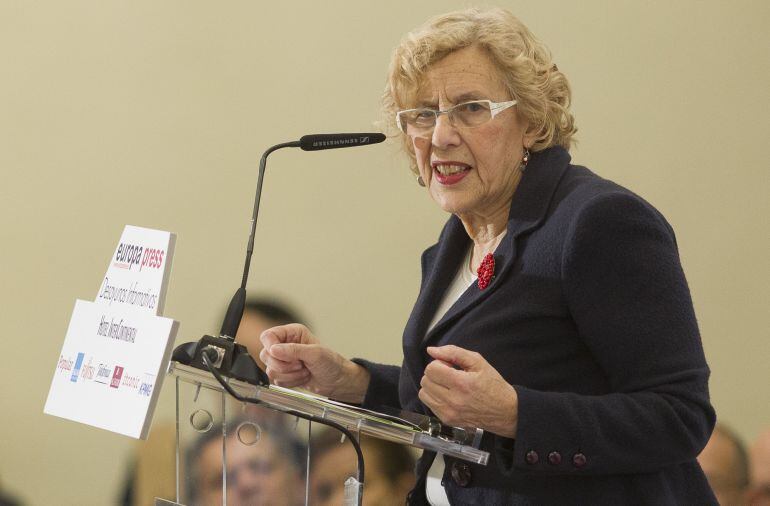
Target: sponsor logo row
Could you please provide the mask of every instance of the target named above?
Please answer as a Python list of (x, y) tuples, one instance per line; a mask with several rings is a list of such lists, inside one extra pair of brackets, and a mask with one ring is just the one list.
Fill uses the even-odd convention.
[(155, 381), (155, 375), (147, 373), (141, 375), (130, 374), (120, 365), (97, 362), (90, 356), (86, 362), (84, 353), (79, 352), (74, 360), (61, 354), (56, 369), (58, 374), (69, 376), (69, 380), (73, 383), (91, 381), (109, 386), (109, 388), (120, 389), (120, 388), (134, 390), (138, 395), (147, 397), (151, 395)]

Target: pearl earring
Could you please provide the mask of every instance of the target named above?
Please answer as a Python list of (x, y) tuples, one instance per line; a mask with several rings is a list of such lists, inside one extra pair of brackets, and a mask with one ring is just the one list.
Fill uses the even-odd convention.
[(524, 147), (524, 150), (522, 159), (519, 168), (520, 171), (523, 172), (525, 171), (529, 160), (530, 154), (530, 152), (528, 148)]

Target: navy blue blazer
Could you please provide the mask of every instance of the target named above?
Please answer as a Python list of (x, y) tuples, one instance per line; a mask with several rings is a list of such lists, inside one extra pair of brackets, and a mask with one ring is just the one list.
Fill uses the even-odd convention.
[[(708, 440), (716, 419), (707, 394), (709, 374), (685, 277), (681, 267), (673, 231), (661, 214), (637, 195), (570, 162), (570, 155), (558, 146), (533, 154), (512, 201), (506, 235), (495, 252), (495, 277), (483, 291), (474, 282), (429, 333), (427, 329), (439, 303), (471, 244), (458, 217), (450, 217), (436, 244), (423, 253), (421, 290), (403, 334), (404, 361), (400, 368), (356, 359), (372, 373), (364, 404), (370, 407), (385, 404), (420, 413), (429, 413), (418, 397), (421, 377), (429, 359), (425, 346), (453, 344), (479, 353), (518, 391), (518, 426), (515, 440), (487, 433), (481, 446), (492, 453), (488, 466), (467, 464), (448, 457), (444, 482), (451, 504), (717, 504), (695, 458)], [(413, 504), (424, 504), (424, 478), (435, 454), (426, 451), (417, 466), (418, 483), (410, 498)]]

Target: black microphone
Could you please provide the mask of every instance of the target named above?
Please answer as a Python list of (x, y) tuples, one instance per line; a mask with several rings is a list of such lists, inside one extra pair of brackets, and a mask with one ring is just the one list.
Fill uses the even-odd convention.
[(320, 134), (306, 135), (302, 137), (299, 142), (302, 150), (309, 151), (359, 146), (374, 144), (383, 142), (387, 137), (381, 133), (341, 133), (339, 134)]
[(249, 355), (245, 347), (233, 342), (243, 315), (246, 296), (246, 287), (254, 245), (254, 240), (267, 156), (275, 150), (288, 147), (299, 147), (306, 151), (362, 146), (383, 142), (386, 138), (382, 133), (345, 133), (341, 134), (323, 134), (305, 135), (298, 141), (282, 143), (271, 147), (264, 152), (260, 160), (256, 192), (241, 286), (237, 290), (230, 302), (218, 337), (205, 335), (199, 342), (181, 344), (173, 351), (172, 360), (206, 370), (204, 355), (223, 374), (254, 384), (268, 385), (269, 381), (266, 375)]

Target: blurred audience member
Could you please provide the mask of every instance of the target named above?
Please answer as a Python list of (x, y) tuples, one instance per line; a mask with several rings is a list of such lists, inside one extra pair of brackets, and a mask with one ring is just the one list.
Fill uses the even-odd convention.
[[(363, 502), (364, 506), (404, 505), (407, 494), (415, 484), (414, 466), (415, 458), (405, 446), (365, 436), (360, 439), (365, 463), (365, 476)], [(311, 490), (310, 503), (315, 506), (336, 505), (342, 504), (344, 495), (344, 483), (348, 477), (356, 477), (357, 461), (356, 452), (349, 441), (341, 442), (341, 434), (335, 430), (323, 429), (313, 439), (311, 445), (311, 473), (310, 482)]]
[(697, 458), (720, 504), (724, 506), (740, 505), (746, 503), (746, 495), (749, 479), (748, 464), (748, 456), (744, 445), (735, 433), (724, 425), (717, 424), (706, 446)]
[(752, 446), (750, 451), (751, 463), (749, 499), (748, 503), (754, 506), (770, 506), (770, 428), (759, 435)]
[(175, 461), (176, 423), (167, 421), (154, 423), (147, 440), (137, 442), (133, 460), (130, 466), (126, 480), (123, 485), (118, 503), (123, 506), (154, 506), (156, 497), (171, 500), (176, 497), (176, 488)]
[[(246, 425), (244, 429), (239, 429), (239, 424), (234, 423), (228, 428), (226, 442), (227, 476), (227, 506), (265, 505), (276, 506), (288, 506), (304, 504), (304, 459), (306, 455), (306, 448), (294, 435), (281, 427), (272, 427), (260, 432), (255, 443), (250, 444), (255, 440), (253, 426)], [(191, 506), (217, 506), (222, 504), (223, 481), (221, 432), (213, 430), (205, 434), (189, 452), (188, 457), (191, 480), (188, 501)], [(249, 434), (243, 437), (244, 430)]]
[(6, 494), (0, 486), (0, 506), (21, 506), (22, 503), (17, 500), (16, 498)]
[[(139, 441), (125, 482), (120, 492), (119, 504), (123, 506), (153, 506), (155, 497), (170, 499), (176, 498), (175, 477), (175, 449), (176, 439), (174, 423), (155, 423), (147, 441)], [(266, 328), (293, 322), (302, 322), (302, 317), (289, 306), (273, 298), (267, 297), (249, 298), (245, 305), (244, 314), (236, 336), (236, 341), (242, 343), (246, 339), (259, 343), (259, 336)], [(249, 405), (246, 412), (261, 424), (279, 425), (286, 422), (290, 417), (282, 413), (259, 406)], [(260, 366), (265, 369), (258, 357), (254, 357)], [(1, 501), (0, 506), (6, 506)]]
[(17, 502), (14, 498), (4, 494), (0, 491), (0, 506), (21, 506), (21, 503)]

